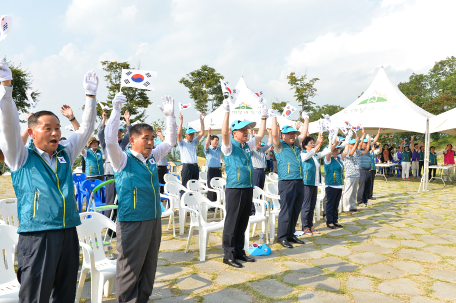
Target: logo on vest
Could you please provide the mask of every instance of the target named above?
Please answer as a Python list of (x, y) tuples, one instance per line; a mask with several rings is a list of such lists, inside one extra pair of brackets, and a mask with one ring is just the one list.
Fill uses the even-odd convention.
[(64, 157), (57, 157), (57, 158), (60, 164), (61, 163), (62, 164), (67, 163)]
[(152, 157), (149, 161), (151, 165), (152, 163), (152, 165), (156, 164), (154, 159)]
[(248, 153), (250, 153), (250, 150), (251, 149), (247, 148), (244, 150)]

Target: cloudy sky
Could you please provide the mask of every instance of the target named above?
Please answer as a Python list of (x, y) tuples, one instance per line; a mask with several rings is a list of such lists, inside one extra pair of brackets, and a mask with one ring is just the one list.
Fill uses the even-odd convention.
[[(214, 68), (234, 85), (243, 73), (248, 87), (264, 89), (269, 104), (276, 99), (291, 101), (296, 105), (285, 76), (291, 72), (320, 78), (316, 85), (318, 96), (313, 100), (319, 105), (329, 104), (350, 105), (372, 81), (379, 67), (383, 65), (394, 83), (405, 82), (412, 73), (424, 73), (437, 61), (456, 54), (456, 40), (453, 35), (456, 0), (343, 0), (275, 0), (251, 1), (153, 0), (89, 0), (55, 1), (38, 1), (2, 1), (0, 15), (7, 14), (12, 16), (14, 24), (6, 40), (0, 42), (0, 54), (30, 70), (34, 77), (34, 88), (42, 92), (37, 110), (44, 109), (58, 111), (59, 105), (66, 103), (73, 107), (80, 119), (85, 98), (82, 83), (83, 74), (92, 68), (100, 77), (98, 98), (104, 101), (107, 95), (106, 84), (100, 61), (105, 60), (127, 61), (134, 65), (140, 61), (142, 69), (158, 71), (156, 91), (148, 93), (153, 103), (148, 109), (149, 121), (160, 118), (162, 113), (156, 110), (162, 95), (169, 94), (178, 102), (185, 103), (190, 101), (186, 88), (177, 82), (186, 74), (206, 64)], [(197, 118), (195, 111), (187, 110), (184, 123)], [(298, 118), (295, 112), (291, 118)]]

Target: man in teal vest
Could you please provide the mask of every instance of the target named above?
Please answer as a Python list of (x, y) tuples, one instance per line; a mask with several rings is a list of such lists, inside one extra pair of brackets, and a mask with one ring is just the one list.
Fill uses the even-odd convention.
[(84, 79), (84, 87), (87, 95), (81, 128), (70, 136), (66, 141), (59, 143), (61, 136), (61, 126), (58, 117), (50, 111), (40, 111), (31, 115), (28, 120), (28, 133), (32, 140), (28, 147), (24, 146), (20, 133), (20, 125), (18, 112), (12, 97), (13, 87), (11, 86), (12, 74), (4, 61), (0, 59), (0, 97), (0, 146), (4, 153), (5, 161), (12, 173), (12, 180), (17, 199), (19, 222), (19, 239), (17, 247), (17, 277), (20, 284), (19, 302), (74, 302), (79, 264), (79, 244), (76, 226), (81, 223), (75, 199), (72, 175), (72, 165), (95, 128), (96, 112), (96, 95), (98, 79), (93, 71), (87, 73)]
[(166, 116), (167, 133), (165, 141), (154, 148), (154, 130), (149, 124), (141, 123), (134, 125), (129, 129), (131, 148), (123, 151), (118, 142), (117, 133), (120, 122), (121, 108), (126, 99), (122, 93), (118, 93), (113, 101), (113, 110), (106, 126), (106, 149), (113, 168), (118, 199), (118, 207), (116, 227), (117, 237), (117, 248), (119, 255), (117, 259), (116, 280), (116, 288), (117, 302), (147, 302), (152, 293), (158, 258), (158, 253), (161, 241), (161, 208), (159, 182), (157, 168), (157, 162), (164, 157), (176, 143), (176, 121), (174, 115), (174, 100), (168, 96), (162, 99), (165, 108), (159, 107)]
[[(226, 208), (225, 227), (224, 225), (222, 244), (224, 251), (223, 263), (239, 268), (244, 266), (236, 260), (242, 260), (246, 262), (254, 262), (254, 259), (246, 255), (244, 249), (245, 233), (249, 220), (253, 196), (254, 178), (254, 174), (251, 155), (251, 151), (256, 149), (257, 142), (261, 142), (264, 135), (266, 126), (267, 108), (263, 105), (261, 109), (262, 118), (258, 134), (248, 141), (248, 129), (253, 128), (256, 124), (255, 122), (236, 120), (229, 123), (230, 111), (230, 103), (226, 98), (222, 106), (225, 112), (224, 120), (222, 126), (222, 139), (223, 143), (221, 149), (224, 155), (227, 178), (227, 182), (225, 194)], [(230, 127), (233, 138), (230, 138)]]
[(279, 243), (284, 247), (293, 249), (293, 245), (289, 242), (300, 244), (304, 244), (304, 242), (295, 236), (295, 228), (304, 199), (304, 191), (303, 174), (300, 153), (300, 146), (308, 131), (309, 118), (306, 112), (302, 112), (302, 116), (304, 120), (304, 124), (299, 133), (300, 123), (297, 124), (296, 129), (288, 125), (283, 126), (281, 137), (280, 136), (276, 117), (273, 117), (272, 128), (272, 134), (274, 151), (277, 161), (279, 181), (278, 186), (281, 207), (278, 220), (277, 238)]
[[(85, 173), (87, 177), (96, 176), (104, 176), (104, 169), (103, 162), (104, 156), (102, 151), (99, 147), (100, 142), (94, 137), (91, 137), (88, 142), (87, 147), (81, 153), (85, 160), (86, 166)], [(104, 181), (104, 177), (98, 177), (103, 181)]]

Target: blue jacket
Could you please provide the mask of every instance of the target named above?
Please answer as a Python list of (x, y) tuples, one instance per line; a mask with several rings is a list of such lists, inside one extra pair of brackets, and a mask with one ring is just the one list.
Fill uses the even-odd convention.
[(59, 145), (57, 149), (57, 155), (56, 172), (52, 169), (35, 148), (31, 142), (28, 148), (28, 157), (24, 165), (17, 170), (12, 172), (12, 180), (17, 199), (18, 207), (19, 226), (18, 233), (61, 229), (74, 227), (81, 224), (74, 193), (74, 185), (72, 177), (72, 169), (69, 158), (64, 146)]
[(344, 167), (342, 162), (335, 158), (331, 157), (331, 161), (329, 165), (325, 163), (324, 166), (325, 173), (326, 177), (325, 182), (326, 185), (333, 186), (344, 185)]
[(274, 150), (275, 156), (277, 161), (278, 171), (279, 180), (296, 180), (303, 179), (302, 167), (301, 163), (299, 147), (295, 143), (293, 147), (292, 147), (286, 143), (282, 140), (280, 141), (283, 147), (282, 151), (278, 153)]
[(104, 175), (103, 157), (102, 154), (101, 150), (99, 149), (94, 153), (92, 149), (90, 148), (86, 148), (86, 152), (87, 154), (85, 159), (86, 163), (86, 168), (85, 172), (86, 176)]
[(146, 161), (147, 165), (133, 155), (129, 149), (123, 151), (128, 155), (127, 163), (124, 169), (119, 172), (114, 171), (115, 181), (118, 199), (118, 215), (117, 219), (119, 222), (130, 221), (143, 221), (155, 219), (161, 217), (161, 207), (158, 175), (157, 171), (156, 162), (153, 156)]
[(254, 172), (251, 158), (251, 154), (250, 149), (247, 143), (242, 147), (241, 143), (233, 139), (231, 141), (232, 147), (232, 151), (230, 155), (224, 157), (225, 161), (227, 177), (227, 188), (253, 188), (254, 184), (253, 177), (254, 179)]

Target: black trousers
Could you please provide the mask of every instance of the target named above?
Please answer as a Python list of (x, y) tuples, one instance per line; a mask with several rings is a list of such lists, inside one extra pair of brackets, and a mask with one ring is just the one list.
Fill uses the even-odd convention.
[[(168, 173), (168, 171), (167, 166), (157, 166), (157, 174), (158, 172), (159, 183), (164, 184), (165, 184), (164, 175)], [(160, 186), (160, 193), (163, 194), (164, 192), (164, 187)]]
[[(263, 190), (264, 188), (266, 173), (267, 172), (263, 169), (258, 169), (254, 168), (254, 185), (258, 187)], [(251, 214), (254, 215), (255, 213), (255, 207), (253, 203), (252, 205)]]
[(358, 192), (357, 197), (357, 204), (367, 204), (368, 202), (368, 197), (371, 189), (370, 189), (372, 181), (372, 175), (370, 170), (360, 169), (360, 175)]
[(374, 184), (376, 174), (376, 170), (372, 170), (370, 171), (371, 173), (371, 184), (369, 193), (368, 198), (368, 199), (372, 199), (373, 198), (373, 194)]
[[(212, 188), (210, 181), (214, 178), (218, 177), (222, 177), (222, 175), (221, 168), (218, 168), (208, 167), (207, 176), (207, 186), (210, 188)], [(214, 201), (216, 201), (216, 196), (217, 196), (215, 192), (208, 192), (207, 196), (209, 200)]]
[(419, 168), (418, 172), (419, 176), (422, 176), (424, 172), (424, 160), (420, 160), (419, 163)]
[(76, 293), (77, 279), (79, 264), (79, 245), (76, 227), (64, 229), (21, 233), (19, 237), (17, 249), (17, 276), (18, 280), (21, 285), (19, 293), (19, 302), (29, 303), (54, 302), (74, 302)]
[(181, 173), (182, 181), (182, 185), (187, 188), (187, 184), (188, 180), (194, 179), (197, 180), (199, 179), (199, 169), (197, 165), (198, 164), (183, 164), (182, 172)]
[(304, 199), (302, 203), (301, 212), (301, 218), (303, 231), (305, 228), (309, 228), (313, 227), (313, 220), (315, 209), (318, 192), (318, 186), (312, 186), (304, 185)]
[(278, 219), (277, 237), (278, 241), (290, 239), (294, 236), (296, 224), (298, 220), (300, 211), (304, 197), (304, 185), (302, 179), (295, 180), (280, 180), (278, 183), (278, 187), (280, 198), (280, 207), (281, 207)]
[(436, 169), (432, 168), (430, 168), (429, 171), (429, 180), (433, 177), (437, 176), (436, 175)]
[(224, 258), (229, 259), (233, 259), (241, 257), (245, 255), (244, 246), (245, 236), (245, 232), (248, 225), (253, 196), (253, 188), (227, 188), (225, 192), (226, 202), (226, 212), (225, 223), (223, 231), (222, 244), (224, 251)]
[(325, 190), (327, 199), (326, 208), (326, 220), (327, 224), (339, 223), (338, 222), (338, 209), (342, 194), (342, 189), (330, 187), (329, 186), (325, 188)]

